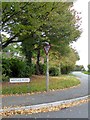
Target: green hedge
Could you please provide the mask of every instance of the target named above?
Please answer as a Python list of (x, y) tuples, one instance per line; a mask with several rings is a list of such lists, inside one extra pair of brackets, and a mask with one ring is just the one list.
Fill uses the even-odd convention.
[(59, 69), (55, 67), (51, 67), (50, 69), (49, 67), (49, 74), (52, 76), (58, 76), (59, 74)]
[[(2, 61), (2, 81), (8, 81), (10, 77), (29, 77), (33, 74), (37, 74), (36, 64), (32, 64), (31, 66), (28, 64), (26, 64), (28, 63), (17, 58), (3, 58)], [(40, 74), (43, 75), (46, 73), (46, 65), (44, 64), (40, 64), (39, 67)]]
[(32, 67), (28, 65), (27, 64), (25, 61), (20, 60), (17, 58), (10, 58), (12, 59), (8, 58), (9, 59), (3, 58), (2, 61), (2, 75), (3, 73), (2, 77), (2, 81), (6, 81), (5, 80), (7, 81), (8, 76), (9, 78), (12, 77), (30, 77), (32, 73)]

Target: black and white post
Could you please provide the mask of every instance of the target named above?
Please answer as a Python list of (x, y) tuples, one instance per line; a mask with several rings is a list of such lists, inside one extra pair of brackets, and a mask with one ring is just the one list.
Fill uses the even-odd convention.
[(50, 44), (47, 42), (45, 42), (44, 50), (45, 50), (46, 55), (46, 59), (47, 63), (45, 64), (47, 64), (46, 75), (46, 90), (48, 93), (49, 89), (49, 57), (48, 53), (50, 49)]

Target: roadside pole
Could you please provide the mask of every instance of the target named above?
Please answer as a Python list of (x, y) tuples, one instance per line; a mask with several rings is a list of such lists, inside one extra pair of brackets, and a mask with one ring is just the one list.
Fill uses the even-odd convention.
[(48, 93), (49, 89), (49, 57), (48, 53), (50, 49), (50, 44), (47, 42), (45, 42), (44, 51), (45, 49), (46, 57), (46, 63), (47, 61), (46, 66), (47, 66), (46, 73), (46, 90)]
[(46, 90), (48, 93), (49, 89), (49, 55), (47, 53), (46, 57), (47, 61), (47, 65), (46, 76)]

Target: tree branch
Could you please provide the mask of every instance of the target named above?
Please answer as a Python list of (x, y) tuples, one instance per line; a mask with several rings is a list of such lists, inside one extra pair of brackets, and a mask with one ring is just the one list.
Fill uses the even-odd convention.
[(18, 36), (19, 33), (18, 33), (15, 35), (7, 41), (2, 43), (2, 49), (3, 49), (9, 45), (11, 42), (12, 44), (13, 39)]

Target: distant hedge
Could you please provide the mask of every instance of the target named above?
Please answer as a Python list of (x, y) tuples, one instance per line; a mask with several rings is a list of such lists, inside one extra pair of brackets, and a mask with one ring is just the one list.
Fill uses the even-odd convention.
[(72, 66), (68, 65), (61, 65), (61, 74), (69, 74), (72, 70)]

